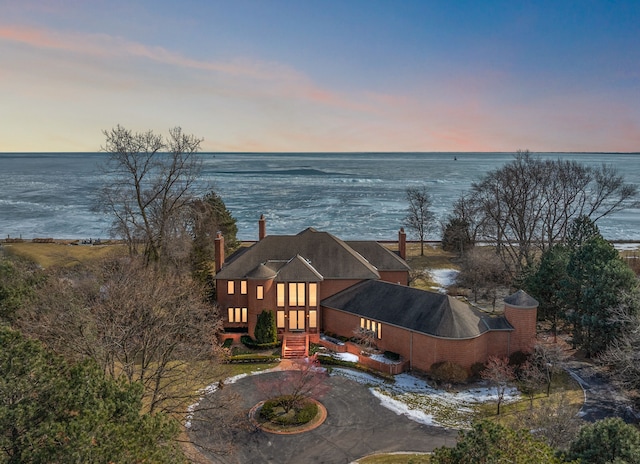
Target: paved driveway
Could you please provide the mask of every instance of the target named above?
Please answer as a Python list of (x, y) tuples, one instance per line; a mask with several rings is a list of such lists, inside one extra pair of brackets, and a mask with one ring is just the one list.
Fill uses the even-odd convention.
[[(271, 372), (244, 378), (233, 384), (225, 386), (223, 392), (213, 393), (199, 405), (204, 409), (195, 415), (189, 434), (201, 452), (213, 462), (226, 464), (245, 463), (348, 463), (364, 456), (378, 452), (408, 451), (428, 452), (439, 446), (454, 446), (457, 435), (457, 431), (418, 424), (381, 406), (379, 402), (370, 392), (367, 387), (339, 376), (331, 376), (326, 379), (326, 390), (319, 399), (326, 408), (328, 415), (325, 423), (311, 431), (294, 435), (277, 435), (258, 430), (239, 427), (230, 433), (223, 434), (217, 433), (216, 428), (220, 421), (215, 419), (220, 410), (215, 404), (214, 395), (235, 395), (244, 416), (252, 406), (270, 396), (263, 386), (282, 380), (283, 372)], [(212, 450), (221, 446), (220, 440), (227, 440), (234, 445), (228, 454), (220, 454)]]
[(633, 403), (600, 372), (598, 368), (591, 363), (579, 360), (572, 360), (567, 362), (566, 369), (580, 384), (584, 391), (585, 395), (585, 402), (580, 412), (581, 417), (586, 421), (593, 422), (609, 417), (620, 417), (628, 423), (638, 423), (640, 418), (633, 408)]

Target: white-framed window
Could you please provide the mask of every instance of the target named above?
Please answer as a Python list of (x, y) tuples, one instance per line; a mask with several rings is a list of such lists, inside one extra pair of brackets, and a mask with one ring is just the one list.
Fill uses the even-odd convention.
[(277, 313), (277, 328), (285, 328), (285, 311), (281, 310), (278, 310)]
[(228, 295), (233, 295), (235, 292), (235, 282), (233, 281), (228, 281), (227, 286), (227, 291)]
[(259, 300), (263, 300), (264, 298), (264, 288), (262, 285), (258, 285), (257, 287), (256, 285), (256, 299)]
[(309, 297), (308, 295), (309, 302), (309, 306), (311, 307), (315, 307), (317, 306), (317, 302), (318, 284), (316, 283), (309, 283)]
[(280, 307), (284, 307), (285, 305), (285, 284), (283, 283), (278, 283), (276, 287), (277, 295), (277, 306)]
[(240, 292), (242, 295), (246, 295), (247, 293), (247, 281), (244, 280), (240, 282)]
[(247, 323), (247, 312), (248, 314), (247, 308), (239, 308), (228, 307), (228, 322), (243, 323)]
[(289, 283), (289, 306), (305, 306), (305, 283)]

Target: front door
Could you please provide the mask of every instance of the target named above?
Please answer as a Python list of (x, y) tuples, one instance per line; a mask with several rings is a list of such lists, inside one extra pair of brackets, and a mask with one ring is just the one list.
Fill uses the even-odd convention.
[(305, 330), (305, 310), (289, 310), (289, 330), (301, 330), (299, 331)]

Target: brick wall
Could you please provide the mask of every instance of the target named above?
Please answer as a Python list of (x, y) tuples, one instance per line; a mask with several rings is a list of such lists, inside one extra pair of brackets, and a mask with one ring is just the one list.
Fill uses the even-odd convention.
[[(512, 333), (507, 331), (491, 331), (471, 339), (446, 339), (434, 337), (393, 326), (383, 324), (381, 330), (382, 338), (375, 341), (381, 351), (392, 351), (399, 354), (409, 362), (411, 368), (427, 371), (437, 362), (448, 361), (454, 362), (468, 369), (476, 362), (484, 363), (490, 355), (505, 357), (515, 350), (510, 345)], [(332, 309), (324, 308), (323, 312), (325, 331), (348, 337), (352, 336), (354, 328), (359, 326), (360, 320), (358, 316)], [(348, 342), (337, 352), (352, 352), (359, 355), (359, 347), (352, 348)]]
[(345, 279), (343, 280), (327, 280), (323, 281), (319, 284), (320, 290), (320, 300), (327, 298), (336, 294), (341, 291), (346, 289), (362, 281), (363, 280), (349, 279)]
[(408, 285), (408, 281), (409, 275), (408, 271), (379, 271), (380, 279), (387, 282), (400, 284), (401, 285)]
[(512, 333), (510, 347), (512, 353), (518, 351), (528, 352), (532, 350), (536, 340), (536, 330), (537, 308), (530, 308), (514, 307), (505, 303), (505, 308), (504, 312), (505, 316), (509, 322), (515, 329)]

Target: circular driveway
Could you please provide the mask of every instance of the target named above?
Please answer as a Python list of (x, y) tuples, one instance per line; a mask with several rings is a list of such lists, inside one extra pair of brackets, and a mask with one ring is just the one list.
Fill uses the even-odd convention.
[[(438, 447), (455, 445), (457, 431), (419, 424), (380, 405), (379, 400), (372, 395), (367, 387), (340, 376), (330, 376), (325, 379), (320, 394), (315, 397), (327, 408), (327, 418), (323, 424), (311, 431), (294, 435), (280, 435), (268, 433), (249, 425), (248, 412), (255, 404), (268, 398), (285, 375), (281, 370), (243, 378), (206, 397), (194, 415), (189, 435), (200, 452), (212, 462), (228, 464), (243, 463), (348, 463), (367, 455), (382, 452), (428, 452)], [(238, 420), (224, 421), (235, 413)]]

